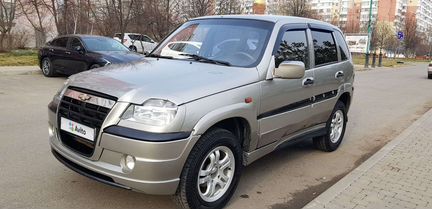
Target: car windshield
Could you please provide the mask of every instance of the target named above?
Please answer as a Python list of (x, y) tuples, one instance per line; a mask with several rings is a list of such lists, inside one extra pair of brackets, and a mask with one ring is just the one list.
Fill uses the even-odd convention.
[(83, 37), (82, 39), (84, 42), (86, 46), (89, 51), (129, 51), (129, 49), (119, 42), (113, 39), (104, 37)]
[(238, 19), (203, 19), (190, 21), (179, 28), (160, 45), (154, 51), (150, 56), (172, 58), (177, 59), (188, 60), (193, 59), (206, 62), (213, 61), (212, 63), (244, 67), (254, 67), (259, 63), (263, 54), (274, 25), (273, 23), (265, 21)]

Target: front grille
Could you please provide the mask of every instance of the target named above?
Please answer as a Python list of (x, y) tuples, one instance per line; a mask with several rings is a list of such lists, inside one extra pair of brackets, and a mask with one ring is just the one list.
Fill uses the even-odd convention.
[[(110, 99), (100, 97), (101, 94), (97, 92), (92, 92), (88, 90), (83, 91), (77, 91), (74, 89), (69, 88), (64, 95), (60, 103), (58, 113), (58, 124), (60, 124), (60, 118), (62, 117), (87, 126), (95, 129), (95, 137), (97, 137), (101, 127), (106, 117), (110, 110), (108, 107), (95, 104), (90, 101), (82, 101), (76, 95), (84, 94), (103, 100), (111, 101), (110, 105), (111, 104), (116, 101), (110, 100), (113, 98), (108, 98)], [(86, 139), (81, 137), (62, 130), (60, 130), (60, 138), (63, 144), (64, 144), (75, 151), (83, 155), (88, 156), (92, 156), (95, 146), (95, 141), (90, 141)]]

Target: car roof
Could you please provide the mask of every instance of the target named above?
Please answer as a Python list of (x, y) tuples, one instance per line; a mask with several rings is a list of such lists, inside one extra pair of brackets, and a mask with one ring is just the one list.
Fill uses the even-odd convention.
[(307, 18), (290, 16), (272, 15), (214, 15), (212, 16), (205, 16), (192, 19), (192, 20), (207, 19), (217, 19), (221, 18), (232, 19), (241, 19), (258, 20), (272, 22), (277, 23), (275, 22), (282, 21), (292, 23), (310, 23), (324, 25), (334, 28), (338, 28), (337, 27), (333, 25), (326, 22), (321, 21), (313, 19)]
[[(144, 35), (146, 34), (134, 33), (129, 33), (125, 32), (124, 35)], [(117, 34), (122, 34), (120, 33), (114, 33)]]
[(65, 35), (61, 35), (56, 37), (56, 38), (67, 37), (74, 37), (83, 38), (87, 37), (90, 38), (88, 37), (104, 38), (111, 38), (109, 37), (96, 35), (82, 34), (67, 34)]

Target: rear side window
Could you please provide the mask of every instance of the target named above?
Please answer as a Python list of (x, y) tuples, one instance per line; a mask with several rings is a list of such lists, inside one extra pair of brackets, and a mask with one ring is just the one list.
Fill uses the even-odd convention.
[(308, 69), (309, 60), (308, 55), (308, 48), (306, 34), (306, 30), (294, 30), (290, 31), (286, 31), (283, 36), (277, 51), (275, 55), (276, 60), (275, 61), (276, 66), (279, 66), (280, 63), (284, 61), (300, 61), (304, 62), (306, 69)]
[(135, 41), (140, 41), (141, 36), (140, 35), (132, 34), (128, 36), (130, 37), (129, 38)]
[(333, 36), (331, 32), (317, 31), (312, 31), (312, 37), (314, 46), (315, 58), (315, 65), (321, 65), (338, 61), (338, 59), (335, 41), (334, 42)]
[(142, 41), (148, 42), (152, 42), (150, 38), (146, 36), (142, 36)]
[(339, 50), (341, 54), (341, 61), (346, 60), (350, 57), (349, 55), (349, 51), (344, 38), (340, 32), (335, 32), (336, 36), (336, 39), (339, 46)]
[(53, 46), (66, 48), (68, 39), (67, 37), (60, 37), (62, 38), (58, 38), (52, 41), (51, 44)]

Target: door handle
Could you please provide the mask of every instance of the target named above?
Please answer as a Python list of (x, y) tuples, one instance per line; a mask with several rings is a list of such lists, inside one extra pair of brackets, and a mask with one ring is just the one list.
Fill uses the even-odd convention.
[(344, 72), (342, 71), (338, 71), (337, 73), (336, 71), (335, 77), (336, 79), (344, 77)]
[(302, 83), (302, 85), (306, 87), (310, 86), (314, 84), (314, 78), (310, 77), (306, 78), (305, 78)]
[(68, 51), (66, 51), (65, 54), (69, 54), (68, 55), (72, 53)]
[(54, 50), (55, 49), (49, 48), (49, 51), (53, 52)]

